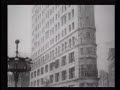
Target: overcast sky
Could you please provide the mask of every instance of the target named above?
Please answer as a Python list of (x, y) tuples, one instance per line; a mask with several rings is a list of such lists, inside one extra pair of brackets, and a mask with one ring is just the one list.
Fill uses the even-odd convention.
[[(19, 51), (21, 56), (31, 56), (31, 14), (32, 16), (31, 12), (32, 6), (30, 5), (8, 5), (8, 56), (15, 56), (15, 52), (16, 48), (15, 44), (15, 40), (18, 39), (20, 40), (19, 49)], [(107, 66), (107, 61), (105, 55), (107, 55), (106, 47), (107, 48), (109, 46), (114, 47), (114, 42), (115, 26), (114, 28), (115, 21), (114, 23), (115, 17), (114, 18), (115, 13), (115, 9), (114, 5), (95, 5), (95, 18), (96, 34), (97, 52), (98, 60), (97, 58), (98, 64), (98, 68), (101, 69), (105, 69)]]

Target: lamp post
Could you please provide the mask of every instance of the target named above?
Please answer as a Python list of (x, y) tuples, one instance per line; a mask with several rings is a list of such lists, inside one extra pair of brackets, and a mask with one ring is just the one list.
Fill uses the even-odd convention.
[(29, 58), (28, 57), (24, 58), (25, 57), (19, 57), (18, 54), (18, 45), (20, 41), (18, 40), (15, 41), (16, 45), (16, 56), (14, 57), (8, 57), (8, 72), (12, 72), (14, 76), (15, 83), (15, 87), (17, 87), (17, 85), (19, 78), (19, 74), (25, 72), (32, 70), (31, 69), (30, 64), (32, 64), (31, 61), (33, 61)]

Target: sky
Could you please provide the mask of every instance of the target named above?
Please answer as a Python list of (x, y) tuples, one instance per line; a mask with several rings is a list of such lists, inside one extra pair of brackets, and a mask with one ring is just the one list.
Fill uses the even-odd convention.
[[(31, 57), (31, 31), (32, 26), (31, 21), (32, 18), (31, 17), (32, 14), (31, 13), (32, 6), (30, 5), (8, 5), (8, 56), (15, 56), (15, 52), (16, 48), (15, 40), (18, 39), (20, 40), (19, 48), (19, 52), (21, 56), (26, 57), (26, 56)], [(113, 5), (95, 5), (95, 18), (96, 34), (97, 52), (97, 57), (98, 69), (102, 69), (107, 70), (107, 63), (108, 65), (106, 58), (107, 60), (108, 49), (107, 51), (108, 46), (110, 47), (114, 47), (115, 33), (115, 6)]]

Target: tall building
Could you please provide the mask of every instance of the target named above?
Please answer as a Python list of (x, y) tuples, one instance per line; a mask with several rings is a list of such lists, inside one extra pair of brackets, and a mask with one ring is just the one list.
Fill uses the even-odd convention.
[(95, 31), (96, 33), (94, 18), (94, 6), (90, 5), (34, 5), (32, 9), (32, 59), (34, 64), (32, 65), (32, 69), (30, 73), (30, 86), (33, 87), (97, 87), (98, 85), (98, 79), (97, 62), (96, 57), (97, 59), (96, 52), (96, 40)]

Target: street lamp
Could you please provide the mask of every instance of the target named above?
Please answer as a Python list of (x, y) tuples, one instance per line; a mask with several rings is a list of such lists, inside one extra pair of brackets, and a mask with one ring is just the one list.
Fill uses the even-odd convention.
[(8, 72), (12, 72), (14, 76), (15, 83), (15, 87), (17, 87), (17, 83), (19, 78), (19, 74), (23, 72), (26, 72), (31, 70), (31, 68), (30, 64), (33, 64), (31, 62), (32, 60), (30, 58), (26, 57), (27, 58), (21, 57), (19, 57), (18, 54), (18, 45), (20, 41), (18, 40), (15, 41), (16, 45), (16, 56), (14, 57), (8, 57)]

